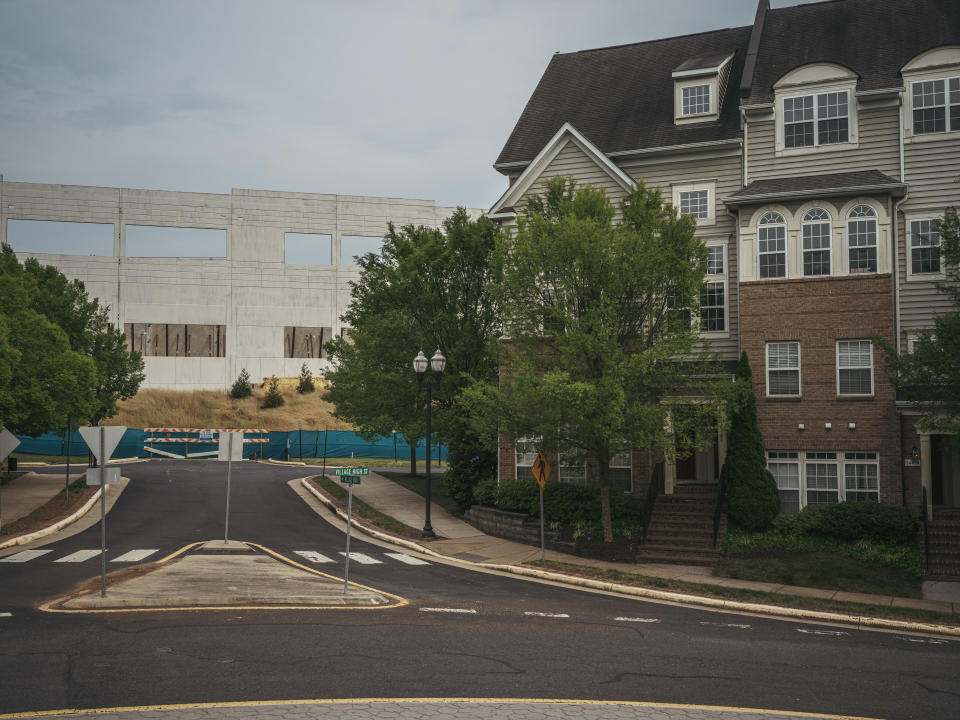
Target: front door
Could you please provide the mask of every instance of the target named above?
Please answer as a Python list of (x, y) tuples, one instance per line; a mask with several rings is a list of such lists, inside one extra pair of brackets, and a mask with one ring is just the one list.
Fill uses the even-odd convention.
[(932, 502), (933, 506), (950, 507), (960, 507), (960, 445), (954, 437), (934, 434), (931, 438), (931, 468)]

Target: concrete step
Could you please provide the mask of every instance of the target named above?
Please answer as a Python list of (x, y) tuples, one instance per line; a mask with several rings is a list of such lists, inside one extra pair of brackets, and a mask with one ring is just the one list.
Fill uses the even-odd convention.
[(720, 555), (719, 551), (692, 551), (673, 549), (646, 549), (642, 548), (637, 552), (636, 562), (663, 563), (697, 565), (704, 565), (711, 566), (719, 560)]
[(651, 525), (646, 534), (646, 542), (670, 542), (674, 541), (685, 542), (699, 542), (710, 541), (712, 544), (713, 532), (712, 528), (689, 531), (684, 529), (664, 528), (659, 526)]

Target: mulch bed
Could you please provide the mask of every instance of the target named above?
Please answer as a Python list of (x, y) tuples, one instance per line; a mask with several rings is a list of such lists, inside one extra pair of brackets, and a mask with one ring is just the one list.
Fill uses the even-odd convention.
[(5, 540), (15, 536), (32, 533), (50, 526), (76, 512), (97, 492), (97, 486), (84, 487), (79, 491), (71, 491), (67, 497), (63, 491), (42, 506), (26, 516), (10, 523), (5, 523), (0, 530), (0, 536)]

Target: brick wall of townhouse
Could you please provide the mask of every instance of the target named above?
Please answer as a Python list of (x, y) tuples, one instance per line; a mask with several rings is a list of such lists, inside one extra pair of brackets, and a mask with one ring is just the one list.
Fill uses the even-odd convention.
[[(902, 505), (900, 423), (895, 409), (893, 388), (886, 382), (882, 350), (873, 342), (873, 393), (867, 396), (841, 397), (838, 390), (837, 340), (871, 340), (878, 337), (892, 344), (894, 338), (893, 283), (891, 274), (745, 283), (741, 285), (741, 345), (748, 354), (754, 378), (760, 426), (767, 451), (805, 452), (836, 452), (841, 463), (845, 452), (878, 453), (880, 501)], [(767, 344), (774, 342), (799, 342), (800, 390), (799, 397), (769, 397), (767, 383)]]

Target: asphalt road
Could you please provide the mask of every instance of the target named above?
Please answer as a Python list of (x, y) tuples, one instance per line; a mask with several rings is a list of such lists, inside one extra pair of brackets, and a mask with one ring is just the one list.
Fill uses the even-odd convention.
[[(878, 717), (931, 719), (960, 717), (960, 641), (818, 625), (701, 610), (582, 591), (450, 566), (435, 561), (413, 566), (386, 554), (391, 549), (354, 538), (350, 548), (378, 562), (367, 565), (351, 562), (351, 579), (408, 598), (409, 606), (389, 610), (164, 612), (99, 615), (56, 615), (33, 610), (36, 605), (99, 573), (99, 558), (76, 563), (55, 562), (78, 551), (99, 548), (99, 525), (44, 548), (52, 551), (26, 563), (0, 563), (0, 712), (218, 701), (369, 697), (521, 697), (626, 700), (764, 708)], [(224, 536), (225, 466), (214, 463), (165, 461), (125, 466), (123, 473), (132, 479), (107, 518), (108, 560), (136, 549), (158, 550), (147, 562), (190, 543)], [(305, 470), (245, 463), (234, 467), (229, 537), (259, 543), (304, 563), (297, 551), (316, 553), (334, 562), (316, 567), (341, 575), (344, 535), (312, 511), (286, 484)]]

